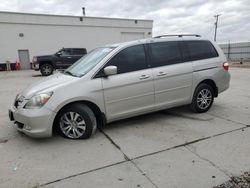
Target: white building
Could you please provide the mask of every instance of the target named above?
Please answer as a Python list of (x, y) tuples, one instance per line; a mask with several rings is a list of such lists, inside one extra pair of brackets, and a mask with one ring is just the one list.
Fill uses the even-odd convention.
[(32, 57), (36, 55), (42, 55), (51, 54), (56, 52), (63, 47), (79, 47), (86, 48), (88, 51), (101, 45), (126, 41), (143, 38), (151, 37), (153, 21), (149, 20), (125, 19), (78, 16), (53, 15), (41, 14), (20, 13), (8, 12), (0, 12), (0, 59), (0, 63), (4, 63), (7, 61), (14, 62), (18, 57), (22, 63), (23, 63), (32, 61)]

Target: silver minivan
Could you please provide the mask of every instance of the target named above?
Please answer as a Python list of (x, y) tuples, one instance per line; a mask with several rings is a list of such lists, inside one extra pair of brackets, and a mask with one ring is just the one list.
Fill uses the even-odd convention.
[(192, 110), (196, 112), (201, 113), (208, 111), (212, 105), (215, 97), (229, 87), (230, 75), (228, 71), (229, 66), (226, 58), (221, 49), (216, 44), (197, 35), (180, 35), (172, 36), (164, 35), (158, 37), (105, 46), (97, 48), (93, 50), (62, 73), (58, 73), (37, 82), (18, 94), (14, 102), (9, 111), (10, 120), (14, 122), (15, 127), (20, 131), (33, 137), (46, 137), (50, 136), (55, 132), (59, 132), (63, 137), (74, 139), (89, 138), (95, 131), (97, 126), (118, 120), (156, 111), (183, 105), (190, 105)]

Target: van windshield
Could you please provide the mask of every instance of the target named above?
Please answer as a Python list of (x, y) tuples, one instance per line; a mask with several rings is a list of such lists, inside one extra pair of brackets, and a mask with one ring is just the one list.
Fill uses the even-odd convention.
[(81, 58), (71, 66), (63, 72), (66, 74), (68, 74), (74, 76), (80, 77), (84, 75), (90, 71), (93, 68), (107, 55), (115, 48), (112, 47), (100, 47), (102, 48), (97, 48), (91, 51), (87, 54)]

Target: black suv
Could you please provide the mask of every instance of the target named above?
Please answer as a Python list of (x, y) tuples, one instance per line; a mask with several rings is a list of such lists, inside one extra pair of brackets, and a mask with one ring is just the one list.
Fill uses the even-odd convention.
[(40, 70), (40, 71), (43, 76), (47, 76), (52, 74), (55, 69), (63, 69), (67, 68), (74, 63), (79, 59), (86, 54), (87, 54), (87, 52), (86, 48), (63, 48), (60, 50), (53, 55), (35, 56), (33, 58), (33, 67), (36, 71)]

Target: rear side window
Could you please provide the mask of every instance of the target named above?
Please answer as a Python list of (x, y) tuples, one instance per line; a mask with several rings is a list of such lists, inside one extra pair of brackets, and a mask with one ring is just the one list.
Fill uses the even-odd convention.
[(182, 58), (178, 41), (170, 41), (168, 42), (162, 42), (154, 43), (150, 44), (151, 52), (151, 61), (152, 67), (155, 67), (169, 65), (179, 63), (182, 61)]
[(137, 45), (135, 46), (129, 47), (121, 51), (112, 58), (105, 66), (106, 67), (112, 65), (117, 66), (117, 68), (118, 74), (123, 73), (135, 71), (147, 68), (146, 59), (143, 45)]
[[(211, 43), (212, 42), (206, 41), (184, 41), (184, 43), (188, 50), (189, 54), (189, 59), (188, 57), (187, 59), (191, 61), (196, 60), (206, 59), (209, 58), (218, 57), (218, 54), (214, 47)], [(184, 59), (186, 59), (186, 58), (185, 56)]]
[(73, 55), (83, 55), (87, 53), (86, 49), (72, 49), (73, 53)]

